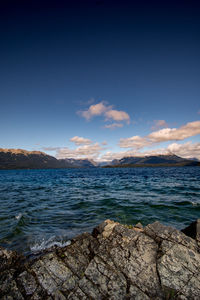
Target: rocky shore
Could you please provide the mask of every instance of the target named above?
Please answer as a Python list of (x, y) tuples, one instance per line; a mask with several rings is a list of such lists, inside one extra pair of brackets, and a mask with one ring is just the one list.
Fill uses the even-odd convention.
[(0, 248), (0, 299), (18, 300), (25, 299), (77, 299), (123, 299), (149, 300), (154, 299), (190, 299), (200, 300), (200, 219), (181, 232), (171, 227), (165, 226), (157, 222), (144, 227), (140, 223), (134, 226), (126, 226), (109, 220), (105, 221), (93, 230), (92, 234), (84, 233), (72, 240), (70, 245), (63, 248), (56, 247), (44, 252), (32, 259), (28, 259), (12, 251)]

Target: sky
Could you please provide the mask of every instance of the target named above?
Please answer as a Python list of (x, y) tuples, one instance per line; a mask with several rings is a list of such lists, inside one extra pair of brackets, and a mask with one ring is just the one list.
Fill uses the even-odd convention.
[(89, 158), (98, 161), (109, 161), (127, 156), (174, 153), (185, 158), (200, 157), (200, 1), (189, 0), (159, 1), (75, 0), (71, 1), (1, 0), (0, 5), (0, 148), (17, 148), (43, 151), (58, 158)]

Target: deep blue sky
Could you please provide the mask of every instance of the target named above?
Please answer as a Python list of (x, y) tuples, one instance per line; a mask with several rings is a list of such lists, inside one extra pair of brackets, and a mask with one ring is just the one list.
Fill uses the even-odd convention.
[[(0, 135), (2, 148), (18, 148), (42, 150), (55, 155), (56, 151), (50, 151), (52, 147), (57, 147), (57, 155), (80, 157), (84, 150), (91, 150), (95, 159), (99, 153), (135, 150), (135, 146), (127, 148), (119, 147), (120, 139), (130, 138), (134, 136), (144, 137), (165, 127), (178, 129), (188, 123), (199, 121), (200, 102), (200, 1), (101, 1), (33, 1), (7, 0), (0, 3), (0, 100), (1, 104)], [(195, 131), (186, 127), (187, 137), (179, 139), (169, 137), (169, 141), (149, 143), (146, 148), (137, 148), (137, 152), (166, 147), (174, 143), (177, 154), (183, 154), (184, 147), (187, 155), (200, 156), (199, 133), (200, 123), (194, 123)], [(90, 106), (103, 103), (105, 111), (98, 115), (92, 115), (87, 119), (82, 112), (88, 110)], [(129, 119), (116, 120), (116, 117), (106, 117), (106, 110), (122, 111), (128, 114)], [(92, 143), (79, 140), (76, 145), (69, 140), (75, 136), (91, 139)], [(115, 126), (115, 129), (103, 127), (107, 125)], [(104, 140), (108, 145), (101, 145)], [(68, 147), (62, 150), (58, 147)], [(199, 152), (193, 152), (199, 147)], [(75, 150), (78, 145), (81, 149)], [(179, 149), (179, 144), (184, 146)], [(103, 150), (97, 147), (107, 148)]]

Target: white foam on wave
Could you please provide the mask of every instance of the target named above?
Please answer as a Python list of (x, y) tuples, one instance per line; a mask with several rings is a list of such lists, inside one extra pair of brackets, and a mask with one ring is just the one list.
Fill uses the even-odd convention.
[(54, 238), (56, 237), (52, 237), (48, 239), (47, 240), (43, 238), (40, 242), (36, 242), (33, 246), (30, 246), (30, 250), (34, 253), (37, 253), (42, 251), (46, 249), (48, 249), (54, 246), (57, 246), (62, 248), (63, 247), (67, 246), (71, 244), (71, 242), (70, 240), (66, 241), (58, 241)]
[(20, 213), (14, 217), (18, 220), (20, 220), (22, 218), (23, 214), (21, 213)]

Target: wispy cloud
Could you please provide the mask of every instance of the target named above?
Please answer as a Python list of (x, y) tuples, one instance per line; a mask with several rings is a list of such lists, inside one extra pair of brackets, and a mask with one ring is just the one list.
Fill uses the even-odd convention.
[[(121, 122), (123, 121), (127, 123), (128, 125), (130, 122), (130, 116), (125, 111), (117, 110), (113, 109), (113, 106), (107, 105), (107, 103), (103, 102), (99, 102), (99, 103), (89, 106), (89, 108), (88, 109), (83, 111), (79, 111), (78, 114), (85, 118), (88, 121), (97, 116), (103, 116), (105, 122), (108, 121), (112, 121)], [(120, 123), (115, 123), (111, 124), (107, 124), (106, 123), (105, 128), (113, 128), (111, 129), (124, 126)]]
[(164, 120), (154, 120), (153, 122), (154, 124), (151, 129), (153, 130), (157, 130), (161, 128), (165, 128), (169, 127), (166, 121)]
[(128, 138), (124, 138), (120, 139), (119, 146), (122, 148), (128, 148), (139, 149), (156, 144), (163, 142), (170, 141), (180, 141), (193, 136), (200, 134), (200, 121), (193, 121), (195, 122), (190, 122), (185, 125), (184, 125), (179, 128), (166, 128), (156, 131), (155, 131), (144, 137), (136, 136), (135, 136)]
[(106, 128), (112, 129), (119, 128), (120, 128), (124, 126), (124, 124), (120, 123), (114, 123), (110, 124), (107, 124), (103, 127)]
[(57, 151), (61, 148), (59, 147), (42, 147), (41, 149), (45, 151)]
[(90, 139), (85, 138), (76, 136), (74, 136), (74, 137), (70, 139), (70, 141), (75, 143), (77, 145), (89, 145), (93, 143)]
[(150, 144), (151, 144), (149, 140), (144, 137), (136, 136), (132, 136), (134, 137), (126, 138), (121, 138), (119, 144), (120, 147), (123, 148), (129, 148), (140, 149), (146, 146), (150, 146)]

